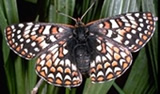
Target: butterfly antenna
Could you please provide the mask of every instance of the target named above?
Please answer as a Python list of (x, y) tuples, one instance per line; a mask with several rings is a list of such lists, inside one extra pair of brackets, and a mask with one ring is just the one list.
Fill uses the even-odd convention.
[(57, 10), (56, 11), (57, 13), (64, 16), (68, 17), (76, 22), (78, 21), (74, 18), (68, 15), (61, 12)]
[(96, 0), (94, 0), (94, 1), (86, 11), (82, 16), (81, 19), (81, 21), (84, 17), (93, 6), (95, 4)]

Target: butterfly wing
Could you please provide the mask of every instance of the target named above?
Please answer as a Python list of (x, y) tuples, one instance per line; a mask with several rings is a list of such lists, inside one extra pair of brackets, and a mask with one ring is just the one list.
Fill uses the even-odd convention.
[(59, 86), (70, 87), (74, 87), (80, 85), (82, 81), (82, 78), (80, 73), (75, 65), (71, 62), (68, 50), (65, 48), (69, 39), (72, 38), (72, 31), (75, 27), (68, 25), (52, 24), (44, 23), (19, 23), (21, 24), (12, 25), (7, 27), (5, 31), (6, 39), (9, 46), (12, 50), (20, 56), (26, 59), (31, 59), (35, 57), (38, 57), (35, 70), (37, 74), (49, 83), (52, 84)]
[(38, 57), (36, 65), (36, 70), (37, 74), (47, 81), (48, 83), (53, 84), (57, 86), (70, 87), (75, 87), (80, 85), (82, 81), (82, 77), (81, 74), (77, 68), (77, 66), (71, 61), (71, 57), (69, 53), (70, 53), (66, 48), (67, 43), (65, 41), (62, 45), (57, 44), (48, 49), (47, 52), (44, 53)]
[(155, 30), (155, 22), (156, 22), (158, 18), (153, 16), (150, 12), (146, 12), (142, 13), (135, 12), (133, 13), (128, 13), (124, 14), (109, 18), (107, 18), (92, 22), (87, 24), (87, 26), (93, 35), (98, 36), (104, 37), (108, 40), (112, 40), (123, 46), (128, 48), (131, 52), (135, 52), (141, 49), (150, 39), (153, 35)]
[(95, 59), (91, 62), (90, 67), (90, 75), (92, 82), (101, 82), (111, 80), (116, 78), (123, 74), (128, 68), (131, 65), (132, 61), (132, 56), (129, 50), (128, 49), (113, 42), (112, 44), (111, 42), (106, 40), (102, 40), (101, 38), (97, 38), (96, 40), (98, 44), (96, 48), (96, 54)]
[(87, 24), (88, 31), (90, 32), (90, 36), (92, 36), (96, 37), (96, 40), (98, 44), (96, 47), (96, 53), (95, 59), (91, 62), (90, 67), (90, 76), (92, 80), (92, 82), (101, 82), (114, 79), (120, 76), (128, 69), (132, 62), (132, 56), (130, 52), (135, 52), (142, 48), (149, 40), (152, 36), (154, 32), (155, 26), (155, 21), (157, 21), (157, 18), (152, 16), (152, 14), (148, 12), (144, 13), (139, 13), (135, 12), (137, 13), (128, 13), (117, 16), (111, 18), (107, 18), (92, 22)]
[(48, 48), (57, 43), (61, 41), (66, 41), (68, 37), (71, 37), (72, 35), (71, 30), (73, 29), (69, 28), (73, 26), (67, 26), (54, 24), (40, 23), (22, 23), (18, 24), (9, 26), (5, 29), (5, 34), (7, 42), (10, 48), (16, 53), (20, 56), (26, 59), (31, 59), (38, 55), (42, 53)]

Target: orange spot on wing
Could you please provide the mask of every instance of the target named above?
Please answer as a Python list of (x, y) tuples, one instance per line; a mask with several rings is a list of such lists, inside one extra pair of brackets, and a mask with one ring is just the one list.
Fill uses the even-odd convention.
[(62, 73), (63, 73), (63, 71), (62, 67), (58, 67), (57, 70), (58, 71)]
[(53, 83), (53, 79), (52, 78), (48, 78), (47, 80), (52, 83)]
[(63, 50), (63, 48), (61, 46), (59, 49), (59, 57), (64, 57)]
[(12, 38), (11, 35), (8, 35), (7, 38), (8, 40)]
[(147, 35), (151, 35), (151, 32), (147, 32)]
[(39, 73), (41, 70), (41, 66), (36, 66), (36, 69)]
[(9, 35), (13, 32), (7, 30), (7, 35)]
[(118, 49), (120, 48), (114, 47), (113, 46), (113, 50), (117, 53), (119, 53), (120, 50)]
[(134, 46), (133, 49), (136, 50), (137, 48), (137, 46)]
[(147, 19), (152, 20), (152, 17), (147, 17)]
[(115, 75), (120, 75), (121, 73), (121, 71), (119, 71), (115, 73), (117, 74)]
[(91, 80), (94, 81), (95, 81), (95, 77), (91, 77)]
[(33, 40), (35, 40), (37, 37), (37, 35), (32, 35), (31, 38)]
[(119, 64), (115, 61), (113, 61), (112, 64), (113, 67), (117, 66)]
[(101, 64), (98, 64), (97, 66), (97, 70), (99, 70), (103, 68)]
[(13, 48), (17, 47), (13, 44), (12, 47)]
[(18, 50), (18, 53), (21, 49), (21, 47), (19, 45), (16, 49), (17, 52)]
[(127, 56), (126, 59), (128, 63), (131, 61), (131, 57)]
[(50, 59), (52, 55), (50, 54), (49, 53), (46, 57), (46, 60), (49, 60)]
[(44, 29), (44, 26), (41, 26), (39, 30), (38, 31), (39, 34), (43, 34), (42, 33)]
[(150, 30), (153, 30), (153, 26), (150, 26)]
[(24, 55), (27, 53), (24, 51), (22, 51), (21, 54)]
[(42, 42), (44, 39), (44, 37), (42, 36), (37, 38), (36, 37), (36, 41), (38, 41), (38, 43)]
[(72, 76), (78, 76), (78, 73), (74, 71), (73, 73), (72, 71)]
[(107, 79), (109, 79), (113, 78), (113, 74), (109, 74), (107, 77)]
[(105, 26), (104, 28), (109, 29), (111, 28), (110, 23), (108, 22), (104, 22)]
[(69, 81), (65, 81), (66, 86), (67, 85), (70, 85), (72, 83)]
[(116, 20), (118, 23), (118, 24), (120, 27), (123, 26), (122, 20), (121, 22), (120, 19), (116, 19)]
[(153, 23), (153, 21), (148, 22), (152, 25)]
[(58, 84), (62, 84), (62, 81), (60, 79), (56, 79), (56, 83)]
[(124, 62), (123, 65), (123, 69), (125, 69), (128, 65), (129, 64)]
[(105, 68), (108, 68), (110, 65), (107, 61), (104, 65)]
[(106, 53), (106, 47), (105, 43), (103, 43), (101, 44), (102, 48), (101, 53)]
[(120, 35), (125, 36), (126, 31), (123, 29), (122, 29), (118, 31)]
[(139, 41), (138, 44), (141, 45), (144, 43), (141, 41)]
[(147, 16), (152, 16), (152, 14), (151, 13), (147, 13)]
[(102, 77), (98, 77), (97, 81), (98, 80), (99, 81), (103, 81), (105, 79)]
[(50, 70), (50, 72), (55, 73), (55, 71), (56, 71), (54, 67), (51, 67)]
[(11, 31), (11, 28), (9, 27), (6, 28), (7, 31)]
[(52, 66), (52, 62), (51, 59), (46, 62), (47, 67), (51, 67)]
[(36, 63), (39, 64), (40, 62), (40, 58), (38, 58)]
[(56, 26), (55, 28), (54, 26), (51, 30), (52, 34), (54, 34), (54, 35), (58, 33)]
[(39, 73), (41, 74), (40, 75), (44, 77), (46, 77), (46, 75), (44, 71), (43, 71)]
[(11, 45), (13, 44), (13, 41), (10, 40), (8, 43)]
[(69, 68), (66, 68), (65, 71), (65, 73), (69, 73), (70, 75), (71, 71)]
[(131, 30), (131, 28), (129, 27), (125, 27), (125, 30), (128, 32), (132, 31)]
[(114, 56), (115, 60), (119, 60), (121, 56), (119, 54), (115, 53)]
[(148, 36), (144, 35), (142, 36), (143, 40), (146, 40), (148, 38), (146, 37)]

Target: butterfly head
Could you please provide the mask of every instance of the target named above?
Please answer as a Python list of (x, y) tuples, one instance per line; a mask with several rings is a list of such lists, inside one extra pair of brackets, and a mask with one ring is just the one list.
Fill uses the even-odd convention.
[(84, 24), (81, 19), (82, 18), (80, 18), (76, 19), (75, 23), (76, 21), (75, 27), (83, 27), (84, 25)]

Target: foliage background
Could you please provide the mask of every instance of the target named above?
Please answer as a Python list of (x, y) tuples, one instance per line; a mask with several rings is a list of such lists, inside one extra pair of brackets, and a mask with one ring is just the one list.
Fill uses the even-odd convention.
[[(30, 94), (30, 92), (35, 85), (39, 78), (36, 74), (34, 70), (35, 59), (33, 60), (27, 61), (21, 58), (12, 52), (6, 44), (4, 36), (4, 30), (6, 26), (12, 24), (22, 22), (28, 22), (32, 21), (47, 22), (61, 23), (74, 24), (72, 20), (64, 16), (62, 16), (56, 13), (56, 9), (66, 14), (73, 16), (74, 18), (81, 17), (82, 15), (87, 9), (91, 4), (92, 0), (0, 0), (0, 32), (1, 30), (0, 37), (1, 37), (0, 42), (1, 43), (0, 47), (0, 51), (2, 58), (0, 61), (0, 91), (6, 94)], [(72, 88), (70, 89), (61, 87), (57, 87), (50, 85), (45, 82), (42, 84), (37, 94), (57, 94), (61, 93), (68, 94), (117, 94), (154, 94), (158, 93), (158, 28), (156, 27), (155, 33), (153, 37), (147, 45), (140, 51), (136, 53), (133, 53), (133, 58), (134, 58), (132, 66), (128, 69), (126, 73), (119, 78), (114, 81), (106, 82), (102, 84), (92, 84), (90, 79), (84, 79), (83, 83), (80, 87), (76, 88)], [(102, 18), (128, 12), (143, 11), (150, 11), (156, 16), (158, 12), (158, 0), (97, 0), (94, 6), (84, 18), (83, 21), (85, 23)]]

